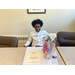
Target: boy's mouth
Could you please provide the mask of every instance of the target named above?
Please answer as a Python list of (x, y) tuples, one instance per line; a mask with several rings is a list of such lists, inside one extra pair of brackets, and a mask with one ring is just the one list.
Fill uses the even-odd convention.
[(36, 30), (38, 32), (41, 30)]

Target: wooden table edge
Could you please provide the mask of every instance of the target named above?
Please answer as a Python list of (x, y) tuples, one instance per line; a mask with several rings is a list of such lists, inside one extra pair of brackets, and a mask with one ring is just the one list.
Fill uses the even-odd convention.
[(65, 65), (67, 65), (65, 61), (60, 52), (58, 48), (56, 46), (57, 51), (59, 54), (61, 58)]

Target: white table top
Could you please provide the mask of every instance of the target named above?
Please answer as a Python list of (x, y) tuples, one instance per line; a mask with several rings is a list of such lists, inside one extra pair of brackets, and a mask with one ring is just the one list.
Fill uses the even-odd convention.
[(75, 47), (57, 47), (61, 54), (67, 65), (75, 65)]
[[(40, 51), (41, 60), (41, 64), (39, 65), (53, 65), (51, 62), (51, 60), (47, 60), (47, 59), (43, 53), (42, 52), (42, 47), (28, 47), (26, 51), (24, 60), (23, 65), (26, 65), (27, 53), (30, 52), (36, 51)], [(58, 65), (64, 65), (64, 64), (61, 58), (57, 52), (58, 57), (57, 55), (57, 60), (56, 65), (60, 64)]]
[[(0, 48), (0, 65), (23, 65), (24, 58), (25, 56), (26, 48), (25, 47), (21, 47), (15, 48), (16, 47), (12, 47), (10, 48)], [(64, 64), (60, 56), (58, 55), (60, 54), (57, 54), (57, 58), (59, 65), (64, 65)], [(36, 46), (36, 48), (37, 48), (37, 47)]]

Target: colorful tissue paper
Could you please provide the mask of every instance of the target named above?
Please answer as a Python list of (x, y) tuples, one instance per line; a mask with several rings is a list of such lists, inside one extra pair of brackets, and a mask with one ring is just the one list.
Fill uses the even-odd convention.
[(43, 48), (43, 52), (45, 55), (46, 57), (50, 52), (50, 48), (47, 41), (45, 41), (44, 44)]

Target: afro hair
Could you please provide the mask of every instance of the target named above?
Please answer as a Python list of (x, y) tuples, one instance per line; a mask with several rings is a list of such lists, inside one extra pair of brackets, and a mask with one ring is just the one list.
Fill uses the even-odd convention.
[(32, 24), (33, 28), (36, 24), (40, 24), (41, 28), (43, 25), (43, 24), (42, 20), (38, 19), (34, 20), (33, 20), (31, 24)]

